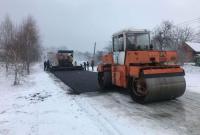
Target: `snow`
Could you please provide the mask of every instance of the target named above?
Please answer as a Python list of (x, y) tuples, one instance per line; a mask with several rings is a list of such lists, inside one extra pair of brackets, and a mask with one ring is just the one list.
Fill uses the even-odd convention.
[[(4, 72), (0, 72), (0, 96), (1, 94), (0, 103), (0, 135), (29, 135), (27, 134), (36, 135), (64, 135), (68, 134), (73, 135), (120, 135), (160, 135), (158, 134), (167, 135), (175, 135), (179, 134), (175, 129), (171, 129), (171, 124), (167, 125), (157, 122), (159, 121), (151, 118), (143, 117), (146, 112), (154, 114), (151, 107), (135, 104), (126, 105), (125, 102), (129, 103), (132, 100), (126, 96), (120, 96), (120, 94), (113, 93), (104, 95), (99, 93), (95, 93), (79, 95), (74, 95), (68, 94), (69, 88), (57, 79), (51, 74), (42, 71), (42, 65), (36, 64), (33, 68), (32, 74), (28, 76), (19, 86), (12, 86), (12, 76), (6, 76)], [(185, 65), (184, 68), (186, 72), (187, 90), (190, 91), (199, 92), (200, 88), (199, 80), (200, 74), (200, 68), (189, 65)], [(141, 113), (137, 108), (141, 109), (144, 113)], [(4, 71), (4, 69), (0, 69), (0, 71)], [(152, 110), (152, 112), (148, 110)]]
[(200, 52), (200, 43), (188, 42), (185, 43), (191, 47), (191, 48), (197, 52)]
[(200, 93), (200, 67), (195, 66), (192, 64), (185, 64), (183, 67), (185, 71), (186, 86), (186, 90), (194, 92)]
[(146, 32), (150, 32), (146, 29), (138, 29), (131, 27), (133, 28), (125, 28), (113, 34), (113, 36), (116, 35), (122, 34), (124, 32), (139, 33), (143, 32), (142, 33)]
[(16, 87), (11, 85), (10, 81), (11, 77), (5, 78), (4, 73), (1, 73), (0, 88), (0, 96), (1, 94), (0, 103), (0, 134), (19, 135), (37, 134), (46, 135), (52, 134), (53, 135), (78, 134), (76, 135), (85, 134), (87, 135), (92, 134), (103, 134), (99, 127), (94, 125), (92, 120), (88, 118), (87, 114), (82, 112), (81, 108), (77, 105), (75, 99), (74, 101), (74, 96), (67, 96), (65, 91), (56, 84), (51, 76), (41, 70), (37, 64), (34, 68), (34, 73), (28, 77), (26, 82), (22, 85)]
[(93, 71), (92, 71), (92, 67), (90, 65), (89, 70), (89, 71), (94, 72), (97, 72), (97, 66), (94, 66)]

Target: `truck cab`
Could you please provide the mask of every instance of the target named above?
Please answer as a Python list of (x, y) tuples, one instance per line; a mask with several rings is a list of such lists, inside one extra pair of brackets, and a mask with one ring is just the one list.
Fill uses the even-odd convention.
[(124, 64), (125, 62), (125, 52), (128, 51), (148, 50), (150, 49), (150, 32), (145, 29), (126, 29), (128, 30), (123, 30), (118, 32), (114, 34), (113, 34), (112, 38), (113, 44), (113, 55), (114, 63), (117, 64)]

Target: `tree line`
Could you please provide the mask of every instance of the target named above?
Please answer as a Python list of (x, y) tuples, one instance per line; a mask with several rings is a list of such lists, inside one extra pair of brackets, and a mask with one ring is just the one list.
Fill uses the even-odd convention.
[(153, 32), (152, 42), (154, 46), (154, 49), (161, 50), (176, 50), (178, 55), (179, 63), (182, 64), (183, 64), (186, 56), (182, 49), (181, 48), (184, 44), (186, 42), (200, 42), (199, 30), (195, 30), (187, 25), (184, 26), (180, 25), (175, 25), (173, 22), (169, 21), (163, 21), (160, 25), (155, 28)]
[(168, 21), (163, 21), (160, 25), (156, 27), (153, 31), (152, 43), (154, 44), (154, 48), (160, 50), (176, 50), (180, 47), (179, 46), (183, 45), (183, 43), (187, 41), (191, 41), (195, 40), (195, 32), (191, 27), (187, 26), (180, 26), (176, 25), (172, 22)]
[(15, 24), (10, 18), (9, 16), (6, 16), (0, 25), (0, 48), (3, 49), (3, 62), (5, 63), (6, 71), (7, 72), (8, 72), (10, 68), (13, 72), (14, 74), (14, 85), (20, 84), (19, 83), (19, 79), (21, 74), (25, 72), (30, 75), (30, 65), (34, 62), (40, 60), (41, 52), (40, 38), (39, 34), (39, 30), (33, 17), (31, 16), (26, 17), (19, 25)]

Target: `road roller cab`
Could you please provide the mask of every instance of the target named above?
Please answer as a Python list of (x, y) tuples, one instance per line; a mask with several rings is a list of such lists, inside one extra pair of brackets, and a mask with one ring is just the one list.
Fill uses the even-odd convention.
[(141, 103), (156, 101), (173, 99), (178, 97), (182, 95), (185, 91), (185, 87), (184, 70), (178, 65), (176, 65), (177, 61), (177, 55), (176, 51), (163, 51), (153, 50), (152, 46), (150, 43), (150, 32), (144, 29), (129, 29), (127, 30), (123, 30), (114, 34), (112, 38), (113, 44), (113, 49), (112, 53), (107, 54), (102, 57), (102, 62), (98, 66), (98, 79), (101, 89), (105, 89), (114, 85), (120, 87), (127, 88), (131, 91), (131, 95), (134, 100)]

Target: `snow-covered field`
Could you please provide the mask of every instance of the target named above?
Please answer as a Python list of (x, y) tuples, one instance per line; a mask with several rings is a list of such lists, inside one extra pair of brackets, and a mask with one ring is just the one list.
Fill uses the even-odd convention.
[(89, 118), (88, 114), (82, 111), (82, 108), (76, 103), (75, 96), (71, 95), (67, 95), (67, 87), (65, 86), (66, 91), (61, 88), (60, 84), (56, 83), (53, 78), (48, 74), (42, 71), (42, 69), (39, 65), (35, 65), (33, 69), (34, 73), (27, 78), (24, 84), (16, 87), (12, 86), (12, 82), (10, 77), (5, 78), (5, 74), (1, 73), (0, 80), (0, 96), (1, 94), (0, 103), (0, 135), (27, 135), (31, 134), (36, 135), (55, 135), (78, 134), (76, 135), (85, 134), (85, 135), (92, 134), (102, 134), (101, 128), (94, 124), (93, 120)]
[[(190, 134), (200, 133), (198, 129), (199, 124), (198, 121), (198, 117), (194, 117), (199, 114), (200, 107), (198, 103), (195, 99), (195, 104), (191, 105), (189, 101), (192, 100), (184, 97), (179, 100), (145, 106), (133, 102), (129, 96), (118, 93), (111, 93), (101, 94), (97, 92), (78, 95), (72, 95), (68, 94), (68, 87), (61, 82), (52, 75), (42, 71), (42, 67), (37, 63), (33, 68), (33, 73), (24, 80), (22, 85), (14, 86), (12, 84), (11, 76), (6, 77), (4, 73), (4, 69), (1, 69), (0, 76), (0, 135), (99, 135), (162, 135), (167, 135)], [(200, 68), (189, 65), (184, 66), (186, 71), (187, 91), (197, 92), (200, 93)], [(195, 112), (192, 112), (191, 106), (193, 107)], [(189, 128), (191, 124), (194, 129)], [(194, 115), (189, 118), (190, 114)], [(188, 120), (188, 124), (184, 123)], [(189, 130), (196, 130), (194, 132)], [(171, 105), (177, 105), (175, 107)], [(197, 94), (196, 96), (200, 98)]]

